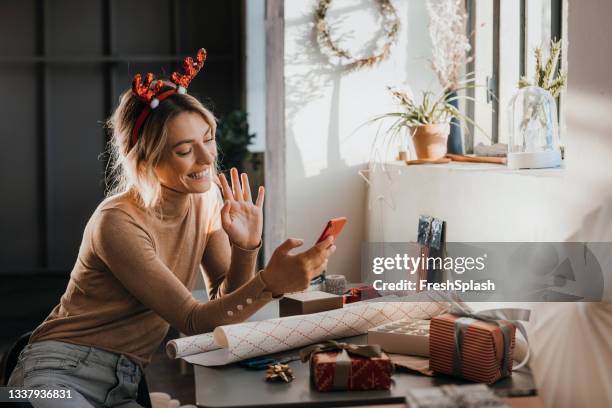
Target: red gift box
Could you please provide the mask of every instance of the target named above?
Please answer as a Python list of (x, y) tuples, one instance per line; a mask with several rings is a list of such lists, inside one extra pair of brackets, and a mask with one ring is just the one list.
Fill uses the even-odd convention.
[(391, 377), (393, 373), (393, 366), (389, 357), (378, 348), (379, 357), (367, 357), (355, 354), (349, 348), (370, 348), (374, 346), (359, 346), (349, 345), (345, 349), (342, 345), (333, 351), (314, 351), (310, 356), (310, 369), (311, 381), (314, 387), (318, 391), (349, 390), (389, 390), (391, 383)]
[(343, 303), (346, 304), (376, 298), (382, 296), (371, 286), (363, 286), (355, 288), (351, 288), (349, 294), (343, 296)]
[[(512, 374), (512, 359), (515, 343), (515, 326), (506, 320), (486, 321), (450, 314), (445, 314), (431, 318), (430, 331), (430, 369), (436, 372), (457, 376), (468, 380), (490, 384)], [(506, 331), (508, 348), (506, 347), (502, 330)], [(457, 344), (458, 335), (460, 340)]]

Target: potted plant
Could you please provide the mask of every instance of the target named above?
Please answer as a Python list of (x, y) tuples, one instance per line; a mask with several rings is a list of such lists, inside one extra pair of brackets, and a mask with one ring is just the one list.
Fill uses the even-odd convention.
[(256, 134), (249, 132), (248, 113), (241, 111), (232, 111), (221, 116), (218, 122), (216, 136), (218, 146), (220, 166), (223, 170), (228, 170), (235, 166), (239, 171), (243, 170), (245, 160), (249, 153), (248, 148)]
[(424, 160), (436, 160), (444, 157), (447, 152), (447, 142), (450, 131), (450, 119), (456, 119), (461, 122), (468, 122), (479, 128), (473, 121), (458, 110), (454, 103), (460, 96), (450, 96), (448, 91), (443, 91), (436, 95), (431, 91), (424, 92), (420, 103), (417, 103), (405, 92), (389, 88), (400, 107), (398, 111), (385, 113), (372, 119), (371, 123), (386, 119), (394, 120), (387, 131), (393, 136), (398, 135), (404, 128), (408, 129), (411, 134), (417, 158)]
[(558, 70), (561, 60), (562, 40), (552, 40), (550, 44), (550, 53), (545, 63), (543, 63), (543, 51), (541, 47), (537, 47), (534, 52), (536, 67), (533, 82), (526, 77), (521, 77), (518, 84), (519, 88), (531, 86), (536, 86), (550, 92), (553, 97), (557, 98), (566, 85), (567, 77), (567, 72)]

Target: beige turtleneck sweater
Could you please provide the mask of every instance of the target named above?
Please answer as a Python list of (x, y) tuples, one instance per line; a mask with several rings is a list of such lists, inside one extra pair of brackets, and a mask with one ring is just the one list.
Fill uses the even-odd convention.
[[(259, 273), (254, 275), (257, 250), (246, 250), (230, 244), (227, 235), (221, 227), (220, 212), (222, 201), (218, 188), (214, 186), (205, 194), (183, 194), (164, 188), (162, 194), (161, 217), (141, 209), (130, 194), (124, 193), (105, 199), (95, 211), (86, 226), (76, 263), (71, 273), (67, 288), (59, 303), (32, 335), (30, 341), (55, 340), (89, 346), (124, 354), (145, 368), (167, 333), (170, 324), (188, 336), (210, 331), (217, 326), (243, 321), (269, 301), (272, 297)], [(206, 303), (198, 302), (191, 294), (200, 265), (204, 271), (203, 277), (211, 300)]]

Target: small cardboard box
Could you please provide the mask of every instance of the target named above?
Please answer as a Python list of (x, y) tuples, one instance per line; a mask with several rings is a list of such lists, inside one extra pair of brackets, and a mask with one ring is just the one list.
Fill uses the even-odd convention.
[(320, 291), (307, 291), (305, 292), (290, 294), (283, 297), (279, 302), (279, 316), (282, 317), (315, 313), (342, 308), (343, 306), (342, 296), (327, 293)]

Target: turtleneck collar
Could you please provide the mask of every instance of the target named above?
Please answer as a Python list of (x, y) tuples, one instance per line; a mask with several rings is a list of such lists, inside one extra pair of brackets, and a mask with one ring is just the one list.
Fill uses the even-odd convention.
[(171, 217), (178, 217), (184, 215), (188, 209), (190, 200), (189, 193), (180, 192), (162, 185), (161, 188), (161, 199), (158, 208), (164, 218)]

